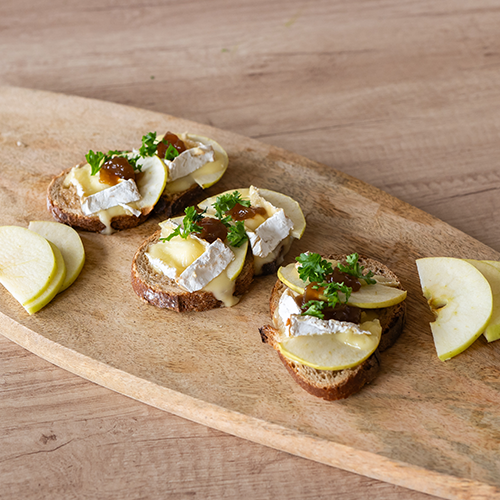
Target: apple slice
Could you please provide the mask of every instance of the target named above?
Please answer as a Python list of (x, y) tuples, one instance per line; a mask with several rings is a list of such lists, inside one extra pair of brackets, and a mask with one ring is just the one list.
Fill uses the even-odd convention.
[(28, 228), (42, 236), (55, 245), (61, 252), (66, 268), (66, 277), (59, 290), (59, 293), (68, 288), (76, 279), (82, 270), (85, 260), (85, 251), (79, 234), (71, 227), (57, 222), (49, 221), (30, 221)]
[(206, 137), (193, 134), (185, 134), (185, 136), (188, 140), (206, 145), (212, 146), (214, 153), (214, 161), (208, 163), (191, 174), (192, 177), (197, 184), (204, 189), (210, 187), (220, 180), (220, 179), (224, 174), (228, 166), (228, 156), (225, 150), (215, 141)]
[(345, 332), (333, 334), (304, 335), (289, 338), (278, 344), (280, 352), (286, 357), (292, 360), (316, 369), (325, 370), (340, 370), (357, 366), (373, 354), (378, 346), (381, 336), (381, 327), (378, 320), (361, 323), (360, 328), (368, 333), (353, 333)]
[(37, 298), (46, 290), (57, 271), (55, 255), (50, 244), (45, 238), (26, 228), (14, 226), (1, 226), (0, 231), (0, 283), (13, 295), (15, 299), (23, 305)]
[[(393, 286), (393, 282), (389, 281), (387, 285), (379, 283), (372, 285), (362, 286), (360, 290), (351, 294), (347, 304), (361, 308), (367, 309), (386, 308), (397, 304), (406, 299), (407, 292)], [(304, 294), (304, 290), (306, 285), (300, 278), (295, 263), (279, 268), (277, 273), (278, 279), (284, 283), (287, 287), (300, 294)], [(342, 297), (341, 292), (338, 297)], [(375, 275), (373, 278), (378, 279)]]
[(167, 168), (162, 160), (157, 156), (151, 156), (143, 159), (141, 166), (141, 172), (136, 173), (136, 183), (138, 190), (142, 197), (136, 204), (137, 209), (141, 210), (145, 214), (150, 213), (158, 201), (166, 185), (168, 174)]
[(489, 322), (492, 314), (493, 302), (492, 290), (487, 280), (476, 267), (462, 259), (443, 257), (420, 258), (416, 261), (422, 289), (430, 308), (436, 315), (436, 320), (430, 324), (438, 357), (443, 361), (447, 360), (462, 352), (468, 347), (482, 334)]
[(492, 316), (484, 333), (485, 338), (490, 342), (500, 339), (500, 263), (495, 261), (485, 261), (471, 260), (467, 259), (468, 262), (476, 267), (483, 275), (489, 283), (492, 291), (493, 299), (493, 307)]
[(56, 262), (56, 273), (43, 293), (35, 299), (23, 305), (25, 309), (30, 315), (33, 314), (41, 309), (51, 301), (60, 290), (66, 276), (66, 268), (64, 259), (62, 253), (53, 243), (49, 241), (55, 256)]
[(248, 240), (245, 240), (243, 244), (239, 247), (229, 246), (235, 255), (235, 257), (230, 263), (226, 269), (227, 276), (232, 282), (238, 277), (242, 270), (244, 265), (246, 256), (248, 249)]

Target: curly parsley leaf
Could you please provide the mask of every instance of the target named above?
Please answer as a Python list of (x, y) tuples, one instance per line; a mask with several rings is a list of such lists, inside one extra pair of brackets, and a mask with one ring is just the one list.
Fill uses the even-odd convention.
[(306, 316), (304, 315), (313, 316), (323, 320), (324, 315), (322, 310), (326, 307), (327, 303), (323, 301), (319, 300), (311, 300), (306, 303), (303, 307), (307, 308), (306, 311), (302, 312), (301, 315)]
[(250, 200), (243, 200), (240, 193), (238, 191), (234, 191), (234, 192), (221, 195), (217, 197), (216, 202), (212, 204), (216, 211), (216, 217), (224, 222), (225, 217), (225, 213), (233, 208), (238, 203), (243, 206), (250, 207)]
[[(92, 150), (90, 150), (85, 157), (87, 161), (91, 167), (91, 176), (96, 175), (105, 163), (110, 160), (115, 156), (126, 157), (126, 153), (117, 150), (109, 151), (106, 154), (101, 152), (95, 152)], [(132, 168), (137, 169), (135, 163), (131, 162), (129, 158), (127, 158), (129, 162), (134, 167)]]
[(160, 241), (169, 241), (176, 236), (180, 236), (181, 238), (185, 239), (192, 233), (200, 233), (204, 229), (199, 225), (197, 224), (204, 216), (205, 211), (201, 213), (196, 212), (195, 206), (190, 206), (185, 209), (185, 216), (183, 219), (182, 225), (177, 226), (175, 230), (166, 238), (160, 238)]
[[(352, 292), (352, 288), (345, 285), (342, 283), (331, 282), (333, 283), (323, 283), (320, 285), (325, 287), (322, 294), (327, 300), (329, 306), (334, 307), (338, 304), (346, 304)], [(338, 292), (342, 292), (345, 296), (345, 300), (343, 301), (339, 298)]]
[(85, 157), (87, 161), (91, 167), (91, 175), (96, 175), (105, 161), (104, 159), (105, 157), (104, 153), (100, 152), (95, 152), (92, 150), (90, 150)]
[(373, 275), (372, 270), (363, 275), (363, 271), (365, 267), (360, 265), (358, 261), (359, 257), (357, 253), (353, 253), (346, 258), (347, 265), (345, 266), (340, 263), (338, 265), (339, 270), (345, 273), (353, 276), (359, 279), (363, 279), (367, 284), (375, 284), (376, 280), (372, 279)]
[(333, 272), (332, 264), (328, 261), (322, 258), (320, 254), (314, 253), (301, 253), (296, 259), (300, 264), (298, 271), (300, 279), (305, 282), (322, 282), (326, 276)]
[[(179, 152), (178, 151), (172, 144), (168, 144), (168, 146), (165, 153), (165, 160), (172, 161), (178, 156), (179, 156)], [(163, 142), (166, 144), (166, 143), (164, 140)]]
[(229, 225), (229, 227), (227, 238), (231, 246), (236, 247), (240, 247), (248, 238), (243, 221), (236, 221), (235, 225)]
[(153, 156), (156, 152), (158, 141), (156, 136), (157, 136), (156, 132), (150, 132), (142, 137), (142, 145), (139, 149), (139, 154), (142, 158), (149, 157)]

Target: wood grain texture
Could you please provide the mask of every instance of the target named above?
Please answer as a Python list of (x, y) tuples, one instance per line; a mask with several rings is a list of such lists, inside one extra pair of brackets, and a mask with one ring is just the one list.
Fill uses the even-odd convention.
[[(347, 2), (337, 0), (256, 2), (200, 1), (171, 2), (91, 0), (83, 3), (69, 0), (5, 0), (0, 3), (0, 84), (15, 85), (103, 99), (168, 113), (249, 136), (286, 149), (358, 177), (442, 219), (500, 251), (498, 159), (500, 155), (498, 105), (500, 100), (498, 28), (500, 13), (496, 2), (489, 0), (460, 0), (455, 2), (358, 0)], [(108, 498), (165, 497), (166, 491), (176, 498), (198, 495), (204, 498), (368, 498), (424, 499), (427, 495), (324, 466), (204, 428), (147, 407), (76, 377), (43, 361), (0, 336), (0, 487), (4, 498), (40, 498), (95, 497), (95, 491)], [(78, 447), (59, 447), (56, 464), (38, 443), (51, 429), (57, 436), (70, 435)], [(182, 422), (182, 437), (168, 448), (157, 438), (167, 426), (177, 427)], [(105, 440), (100, 429), (121, 429)], [(480, 420), (481, 404), (470, 409)], [(116, 449), (121, 460), (110, 460)], [(180, 445), (190, 441), (189, 452)]]
[[(39, 356), (88, 379), (152, 405), (215, 428), (308, 458), (428, 493), (451, 498), (500, 498), (498, 475), (498, 379), (499, 346), (480, 341), (452, 363), (438, 361), (428, 329), (429, 313), (421, 294), (414, 259), (428, 255), (499, 259), (498, 253), (446, 224), (356, 179), (296, 155), (229, 133), (164, 115), (96, 101), (4, 87), (0, 92), (3, 145), (1, 197), (4, 224), (27, 225), (29, 220), (44, 218), (46, 182), (90, 147), (90, 139), (95, 149), (125, 149), (147, 130), (185, 130), (214, 138), (228, 150), (231, 167), (220, 183), (207, 194), (253, 184), (287, 193), (300, 201), (308, 222), (307, 235), (292, 247), (292, 255), (311, 248), (325, 254), (358, 251), (384, 262), (395, 271), (409, 291), (407, 329), (395, 347), (382, 355), (382, 373), (370, 387), (345, 401), (328, 404), (303, 392), (286, 373), (273, 350), (261, 344), (257, 327), (269, 322), (268, 299), (274, 276), (259, 279), (237, 307), (182, 315), (141, 303), (130, 288), (130, 260), (144, 237), (152, 233), (162, 217), (149, 220), (140, 227), (107, 236), (82, 232), (87, 257), (84, 269), (72, 290), (29, 318), (5, 291), (0, 307), (5, 335)], [(126, 122), (126, 127), (111, 126)]]

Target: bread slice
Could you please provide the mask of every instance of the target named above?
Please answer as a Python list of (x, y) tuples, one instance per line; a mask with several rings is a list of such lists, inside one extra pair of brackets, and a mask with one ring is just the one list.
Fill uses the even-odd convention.
[[(75, 228), (93, 232), (102, 232), (107, 228), (97, 215), (85, 215), (81, 209), (81, 204), (74, 185), (64, 186), (64, 181), (71, 168), (54, 177), (49, 185), (47, 193), (47, 208), (56, 220)], [(121, 230), (133, 228), (141, 224), (147, 219), (154, 209), (155, 213), (165, 212), (167, 218), (182, 212), (186, 206), (193, 205), (201, 196), (203, 190), (198, 184), (194, 184), (187, 189), (181, 192), (173, 194), (168, 194), (164, 192), (155, 206), (143, 210), (140, 216), (125, 214), (113, 217), (110, 222), (111, 228), (115, 230)]]
[[(170, 309), (179, 312), (204, 311), (224, 306), (223, 302), (217, 299), (212, 292), (202, 290), (194, 292), (189, 292), (179, 287), (175, 281), (160, 273), (156, 272), (145, 255), (150, 245), (158, 242), (161, 235), (160, 229), (141, 244), (133, 259), (131, 274), (132, 286), (137, 295), (143, 300), (157, 307)], [(236, 280), (233, 295), (238, 296), (243, 295), (250, 287), (254, 277), (253, 258), (248, 251), (242, 270)]]
[[(393, 345), (402, 332), (406, 316), (406, 305), (404, 301), (397, 305), (382, 309), (370, 310), (377, 312), (382, 328), (382, 334), (380, 343), (376, 351), (366, 360), (356, 367), (337, 371), (327, 370), (319, 370), (288, 359), (279, 352), (278, 347), (280, 333), (274, 326), (266, 325), (259, 329), (262, 341), (278, 350), (278, 355), (288, 371), (300, 386), (313, 395), (329, 401), (343, 399), (357, 392), (365, 385), (370, 383), (376, 376), (380, 367), (380, 353)], [(359, 260), (360, 265), (365, 266), (365, 270), (391, 279), (398, 283), (398, 288), (402, 288), (399, 279), (386, 265), (369, 258), (360, 255)], [(270, 304), (271, 315), (273, 318), (281, 296), (287, 287), (278, 279), (271, 293)], [(327, 258), (345, 262), (345, 255), (331, 255), (326, 257)]]

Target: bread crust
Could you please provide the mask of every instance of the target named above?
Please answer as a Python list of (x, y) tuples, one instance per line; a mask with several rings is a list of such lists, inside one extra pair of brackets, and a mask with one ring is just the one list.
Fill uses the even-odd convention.
[[(63, 187), (64, 181), (71, 169), (70, 167), (54, 177), (48, 187), (47, 194), (47, 209), (57, 221), (71, 226), (75, 228), (92, 232), (103, 232), (106, 228), (97, 215), (85, 215), (81, 210), (80, 201), (74, 186)], [(181, 213), (185, 207), (194, 204), (201, 196), (203, 190), (198, 184), (194, 184), (186, 190), (178, 193), (172, 194), (163, 193), (156, 205), (148, 210), (144, 209), (140, 216), (125, 214), (113, 217), (110, 222), (111, 228), (116, 231), (133, 228), (143, 223), (150, 216), (152, 212), (159, 213), (164, 211), (167, 218)]]
[[(151, 244), (157, 243), (161, 234), (160, 229), (143, 242), (135, 254), (132, 262), (131, 275), (132, 286), (135, 292), (142, 300), (160, 308), (164, 308), (179, 312), (204, 311), (224, 306), (223, 302), (217, 299), (212, 292), (201, 290), (193, 292), (185, 291), (172, 280), (162, 274), (156, 272), (149, 263), (145, 254)], [(239, 296), (248, 291), (253, 280), (254, 272), (252, 254), (248, 252), (241, 272), (237, 278), (233, 295)]]
[[(380, 353), (393, 345), (402, 332), (406, 317), (406, 303), (404, 302), (388, 308), (372, 310), (378, 313), (382, 329), (381, 341), (375, 353), (366, 360), (356, 367), (337, 371), (315, 369), (288, 359), (278, 351), (278, 340), (281, 334), (274, 326), (266, 325), (259, 329), (262, 341), (270, 345), (277, 350), (279, 357), (288, 371), (299, 385), (308, 392), (313, 395), (329, 401), (344, 399), (357, 392), (364, 386), (374, 380), (380, 368)], [(376, 274), (381, 274), (398, 282), (398, 288), (402, 288), (398, 277), (384, 264), (364, 256), (359, 256), (359, 263)], [(277, 280), (271, 293), (270, 302), (271, 317), (274, 317), (281, 295), (288, 288), (281, 281)], [(323, 258), (333, 259), (344, 262), (346, 255), (330, 255)]]

